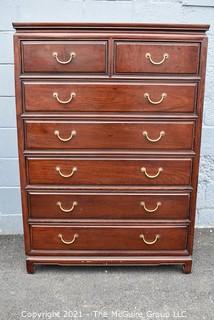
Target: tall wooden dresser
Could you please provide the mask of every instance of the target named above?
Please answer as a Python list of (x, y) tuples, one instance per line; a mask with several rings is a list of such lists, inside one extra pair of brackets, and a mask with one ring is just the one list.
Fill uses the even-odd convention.
[(182, 265), (185, 273), (191, 273), (201, 129), (207, 48), (207, 38), (205, 33), (209, 25), (127, 24), (24, 23), (14, 23), (16, 98), (21, 185), (27, 272), (34, 273), (34, 264), (79, 265)]

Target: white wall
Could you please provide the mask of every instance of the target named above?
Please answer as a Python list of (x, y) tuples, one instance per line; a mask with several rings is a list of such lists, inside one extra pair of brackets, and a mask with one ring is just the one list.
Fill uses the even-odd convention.
[(156, 22), (179, 23), (207, 23), (212, 24), (209, 34), (209, 49), (207, 73), (205, 101), (205, 109), (203, 125), (202, 156), (200, 170), (200, 175), (199, 192), (197, 206), (197, 226), (214, 226), (214, 89), (214, 30), (213, 26), (214, 20), (214, 0), (208, 0), (114, 0), (35, 0), (0, 0), (0, 234), (15, 233), (22, 233), (21, 210), (19, 188), (16, 130), (15, 115), (14, 86), (13, 67), (13, 48), (12, 39), (13, 31), (11, 23), (17, 21), (31, 22), (36, 21), (101, 22)]

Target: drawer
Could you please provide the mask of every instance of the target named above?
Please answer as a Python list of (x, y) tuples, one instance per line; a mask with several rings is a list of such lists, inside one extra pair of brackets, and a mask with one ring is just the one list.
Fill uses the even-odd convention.
[(197, 74), (199, 67), (199, 59), (200, 47), (199, 43), (157, 42), (142, 42), (138, 41), (134, 42), (119, 42), (115, 42), (115, 73), (121, 74), (126, 73), (146, 73), (176, 74)]
[[(79, 83), (69, 82), (49, 82), (24, 82), (24, 110), (31, 112), (119, 112), (178, 112), (193, 112), (195, 108), (197, 88), (197, 83), (178, 83), (160, 82), (156, 81), (143, 83), (121, 83), (117, 82), (93, 83), (83, 82)], [(42, 100), (37, 98), (42, 96)]]
[(107, 41), (22, 41), (22, 72), (25, 73), (93, 73), (107, 73)]
[(88, 219), (113, 219), (141, 219), (145, 220), (172, 219), (187, 219), (189, 215), (189, 194), (161, 194), (154, 193), (146, 194), (120, 194), (93, 194), (87, 193), (83, 194), (75, 193), (48, 193), (30, 192), (28, 195), (30, 218), (35, 219), (47, 219), (72, 220), (72, 221)]
[(162, 250), (166, 251), (173, 250), (185, 250), (187, 237), (187, 228), (179, 226), (179, 227), (173, 226), (166, 227), (152, 226), (102, 226), (45, 226), (33, 225), (31, 228), (31, 248), (34, 250), (62, 250), (66, 251), (91, 250), (150, 250), (148, 251)]
[(194, 122), (162, 122), (160, 121), (152, 122), (95, 122), (91, 123), (85, 122), (51, 121), (26, 121), (26, 149), (65, 149), (67, 150), (76, 149), (149, 149), (154, 150), (187, 149), (191, 150), (193, 145), (193, 138)]
[(187, 158), (181, 159), (147, 159), (143, 160), (117, 159), (112, 160), (106, 159), (98, 159), (70, 158), (63, 159), (61, 158), (28, 158), (28, 179), (30, 184), (71, 185), (189, 185), (190, 183), (192, 160)]

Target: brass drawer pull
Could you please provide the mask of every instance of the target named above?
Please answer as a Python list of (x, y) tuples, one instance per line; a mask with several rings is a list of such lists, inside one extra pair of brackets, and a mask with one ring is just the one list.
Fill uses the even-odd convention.
[(145, 93), (144, 96), (145, 99), (149, 99), (147, 100), (152, 104), (156, 105), (161, 103), (167, 96), (167, 94), (166, 93), (162, 93), (161, 96), (160, 100), (156, 101), (151, 100), (149, 93)]
[(58, 138), (59, 140), (63, 142), (67, 142), (71, 140), (75, 135), (76, 137), (76, 131), (74, 130), (72, 130), (70, 136), (67, 138), (62, 138), (60, 135), (59, 131), (57, 130), (55, 130), (54, 133)]
[(75, 92), (71, 92), (70, 97), (69, 99), (65, 100), (61, 100), (59, 97), (57, 92), (55, 92), (54, 91), (53, 96), (59, 103), (63, 104), (67, 104), (71, 102), (76, 96), (76, 93)]
[(162, 204), (161, 202), (157, 202), (156, 207), (153, 209), (148, 209), (146, 206), (145, 202), (141, 201), (143, 202), (140, 202), (140, 204), (144, 209), (146, 212), (151, 213), (156, 212), (158, 209)]
[(150, 53), (146, 53), (145, 56), (150, 62), (151, 63), (154, 65), (160, 65), (164, 63), (166, 59), (170, 58), (169, 57), (169, 54), (168, 53), (164, 53), (163, 56), (162, 60), (157, 62), (158, 61), (155, 61), (153, 60), (151, 55)]
[(61, 242), (62, 242), (67, 245), (73, 244), (75, 241), (79, 236), (78, 234), (74, 234), (74, 236), (72, 240), (70, 241), (68, 241), (64, 240), (62, 234), (58, 234), (59, 239), (60, 237)]
[(140, 239), (142, 239), (144, 243), (148, 245), (152, 245), (156, 243), (160, 238), (160, 235), (158, 234), (156, 235), (154, 240), (152, 241), (150, 241), (146, 240), (144, 234), (140, 234)]
[(67, 213), (72, 212), (77, 205), (78, 205), (77, 201), (74, 201), (71, 208), (67, 209), (64, 209), (62, 206), (62, 204), (59, 200), (57, 203), (57, 206), (59, 206), (60, 210), (63, 212)]
[(70, 55), (69, 59), (65, 61), (60, 60), (58, 56), (58, 53), (57, 52), (53, 52), (53, 57), (55, 57), (56, 61), (61, 64), (66, 65), (64, 64), (69, 64), (73, 59), (74, 58), (76, 57), (76, 53), (75, 52), (71, 52)]
[(56, 169), (56, 170), (60, 175), (62, 177), (67, 178), (72, 177), (75, 172), (77, 171), (77, 167), (73, 167), (71, 173), (66, 175), (67, 174), (63, 174), (61, 171), (61, 168), (57, 166)]
[(163, 170), (164, 169), (160, 167), (158, 170), (158, 172), (154, 175), (149, 175), (147, 172), (146, 168), (144, 167), (142, 167), (141, 170), (141, 172), (143, 172), (147, 178), (152, 179), (157, 178)]
[(153, 139), (148, 136), (148, 132), (147, 131), (143, 131), (143, 133), (142, 133), (145, 138), (150, 142), (154, 143), (159, 141), (165, 134), (165, 131), (160, 131), (159, 137), (155, 139)]

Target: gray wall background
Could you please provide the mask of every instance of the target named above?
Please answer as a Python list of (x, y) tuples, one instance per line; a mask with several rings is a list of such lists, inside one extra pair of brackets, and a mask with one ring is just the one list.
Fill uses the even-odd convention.
[(100, 0), (4, 0), (0, 0), (0, 234), (22, 233), (22, 225), (18, 167), (16, 123), (15, 114), (13, 50), (13, 46), (12, 37), (14, 32), (11, 23), (19, 21), (32, 22), (37, 21), (100, 22), (157, 22), (180, 23), (206, 23), (211, 24), (211, 28), (208, 34), (209, 38), (209, 48), (207, 72), (203, 126), (199, 190), (197, 205), (197, 226), (203, 227), (214, 226), (214, 0)]

